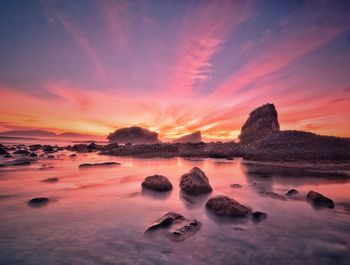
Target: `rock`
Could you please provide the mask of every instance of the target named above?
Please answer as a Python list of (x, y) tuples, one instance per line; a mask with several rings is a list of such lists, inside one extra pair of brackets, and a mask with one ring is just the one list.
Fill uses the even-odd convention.
[(74, 158), (78, 155), (74, 154), (69, 155), (70, 158)]
[(15, 161), (10, 165), (13, 166), (27, 166), (31, 165), (31, 162), (26, 160), (20, 161), (22, 160), (17, 160), (19, 161)]
[(279, 131), (280, 129), (277, 112), (273, 104), (266, 104), (259, 107), (250, 113), (249, 117), (241, 129), (241, 133), (238, 138), (239, 138), (241, 143), (245, 143), (254, 142), (265, 137), (269, 135), (274, 131)]
[(160, 143), (159, 139), (158, 138), (158, 134), (155, 132), (150, 131), (141, 127), (133, 126), (134, 127), (123, 128), (119, 129), (112, 133), (108, 135), (107, 139), (112, 143), (120, 143), (145, 144), (149, 144)]
[(257, 211), (252, 213), (252, 217), (253, 221), (258, 222), (259, 222), (267, 218), (267, 214), (262, 212)]
[(43, 182), (57, 182), (60, 180), (58, 178), (54, 177), (52, 178), (48, 178), (41, 181)]
[(46, 153), (50, 153), (55, 152), (54, 148), (53, 147), (49, 145), (46, 145), (42, 147), (44, 152)]
[(233, 199), (227, 196), (218, 195), (209, 199), (206, 204), (206, 208), (216, 215), (218, 216), (231, 217), (240, 217), (244, 218), (249, 216), (251, 214), (252, 210), (249, 208), (240, 204), (240, 203)]
[(94, 164), (88, 163), (80, 164), (79, 167), (81, 168), (88, 167), (103, 166), (114, 166), (121, 165), (121, 163), (115, 162), (103, 162), (101, 163), (92, 163)]
[(27, 202), (28, 206), (35, 207), (41, 207), (47, 205), (49, 203), (49, 199), (45, 197), (36, 197), (38, 198), (34, 198)]
[(309, 191), (307, 195), (307, 200), (315, 206), (318, 207), (334, 208), (335, 206), (334, 202), (329, 198), (317, 192), (313, 191)]
[(0, 155), (9, 155), (9, 154), (6, 149), (2, 148), (0, 148)]
[(212, 192), (212, 188), (209, 183), (209, 179), (208, 178), (202, 170), (197, 167), (193, 167), (190, 171), (182, 176), (180, 180), (180, 187), (182, 191), (191, 195), (196, 195), (208, 193)]
[(287, 199), (283, 196), (277, 193), (273, 192), (260, 192), (261, 195), (269, 197), (275, 199), (285, 201), (287, 201)]
[(291, 196), (295, 195), (299, 193), (297, 190), (293, 189), (292, 189), (287, 192), (286, 193), (287, 196)]
[(149, 176), (145, 178), (145, 179), (142, 183), (142, 187), (146, 189), (154, 190), (155, 191), (168, 191), (172, 189), (172, 185), (170, 181), (165, 176), (159, 175), (152, 175), (154, 176)]
[(201, 223), (195, 219), (191, 220), (175, 212), (168, 212), (160, 218), (155, 221), (145, 232), (148, 233), (152, 233), (159, 229), (166, 229), (166, 235), (171, 239), (175, 241), (183, 241), (188, 237), (193, 235), (201, 228)]
[(55, 159), (55, 156), (53, 155), (49, 155), (48, 154), (47, 159)]
[(29, 156), (32, 157), (37, 157), (38, 155), (36, 153), (32, 152), (32, 154), (31, 152)]
[(41, 147), (42, 149), (42, 145), (38, 144), (33, 144), (35, 145), (30, 145), (29, 147), (30, 151), (34, 152), (39, 150)]
[(28, 155), (31, 153), (27, 150), (21, 149), (17, 150), (12, 154)]
[(231, 184), (230, 187), (233, 188), (240, 188), (243, 187), (239, 184)]
[(201, 136), (201, 132), (199, 131), (192, 133), (181, 137), (173, 141), (175, 143), (197, 143), (202, 141)]
[(91, 152), (99, 150), (101, 148), (95, 143), (90, 143), (87, 147), (88, 151)]
[(4, 155), (5, 158), (12, 158), (13, 156), (9, 154)]

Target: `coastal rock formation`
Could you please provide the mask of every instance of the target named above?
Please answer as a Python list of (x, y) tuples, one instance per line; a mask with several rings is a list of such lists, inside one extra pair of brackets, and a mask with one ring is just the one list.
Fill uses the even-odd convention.
[(206, 193), (212, 192), (212, 188), (210, 184), (209, 185), (209, 180), (205, 173), (200, 169), (197, 167), (193, 167), (190, 171), (182, 176), (180, 180), (180, 186), (181, 190), (188, 194), (193, 195), (205, 194)]
[(173, 141), (175, 143), (197, 143), (202, 141), (201, 136), (201, 132), (199, 131), (192, 133), (181, 137)]
[(119, 129), (112, 133), (108, 135), (107, 139), (112, 143), (120, 143), (124, 144), (128, 143), (137, 144), (150, 144), (159, 143), (158, 134), (156, 133), (140, 127), (135, 126), (133, 127), (123, 128)]
[(149, 234), (159, 229), (166, 229), (166, 235), (171, 239), (175, 241), (183, 241), (188, 237), (193, 235), (201, 228), (201, 223), (195, 219), (191, 220), (185, 217), (178, 213), (174, 212), (168, 212), (160, 218), (155, 221), (145, 232)]
[(145, 178), (145, 179), (141, 184), (143, 188), (161, 192), (164, 191), (168, 191), (172, 189), (172, 185), (170, 181), (165, 176), (159, 175), (152, 175), (154, 176), (149, 176)]
[(334, 208), (335, 205), (333, 201), (329, 198), (317, 192), (313, 191), (309, 191), (307, 195), (307, 200), (311, 203), (316, 207), (321, 207)]
[(249, 217), (252, 212), (253, 211), (249, 208), (240, 204), (240, 203), (233, 199), (227, 196), (218, 195), (209, 199), (206, 204), (206, 208), (216, 215), (218, 216), (233, 217)]
[(259, 107), (250, 113), (249, 117), (242, 127), (239, 137), (241, 143), (248, 143), (256, 141), (265, 137), (275, 131), (279, 131), (280, 129), (277, 112), (273, 104), (266, 104)]

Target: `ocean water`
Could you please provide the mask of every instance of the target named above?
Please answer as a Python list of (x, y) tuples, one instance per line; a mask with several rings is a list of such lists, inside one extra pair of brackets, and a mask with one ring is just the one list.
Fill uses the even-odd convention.
[[(350, 264), (350, 181), (345, 170), (339, 170), (335, 173), (306, 173), (295, 168), (291, 172), (287, 170), (266, 170), (270, 166), (259, 167), (241, 160), (208, 159), (192, 161), (181, 158), (163, 159), (139, 159), (127, 157), (100, 156), (96, 153), (78, 154), (76, 158), (70, 158), (67, 150), (55, 154), (56, 159), (43, 159), (29, 166), (6, 167), (0, 168), (0, 264), (142, 264)], [(200, 220), (202, 228), (194, 235), (181, 242), (172, 241), (161, 233), (154, 233), (151, 238), (143, 233), (151, 223), (169, 211), (175, 211), (189, 218)], [(220, 194), (229, 196), (254, 210), (267, 213), (268, 217), (259, 223), (214, 218), (205, 208), (205, 202), (211, 197)], [(179, 189), (179, 177), (195, 166), (201, 168), (208, 176), (214, 191), (209, 195), (194, 197), (182, 194)], [(141, 182), (147, 175), (162, 174), (169, 178), (175, 188), (170, 192), (160, 194), (142, 191)], [(315, 190), (333, 199), (337, 206), (333, 209), (316, 209), (306, 202), (306, 195), (309, 190)], [(291, 188), (299, 190), (299, 195), (284, 201), (262, 196), (261, 191), (272, 191), (283, 195)], [(79, 163), (118, 161), (122, 166), (79, 168)], [(28, 207), (27, 200), (43, 196), (51, 199), (47, 206), (36, 208)], [(59, 178), (58, 182), (48, 183), (41, 180), (55, 177)], [(241, 184), (242, 188), (231, 188), (230, 184)]]

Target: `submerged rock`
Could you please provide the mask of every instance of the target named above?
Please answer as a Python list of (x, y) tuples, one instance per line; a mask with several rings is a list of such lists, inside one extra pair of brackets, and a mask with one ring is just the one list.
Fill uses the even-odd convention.
[(209, 199), (206, 204), (206, 208), (216, 215), (218, 216), (231, 217), (243, 217), (241, 218), (249, 217), (252, 211), (251, 209), (247, 207), (242, 205), (238, 202), (232, 198), (231, 198), (227, 196), (219, 195)]
[(209, 182), (208, 178), (202, 170), (197, 167), (193, 167), (190, 171), (182, 176), (180, 180), (180, 187), (182, 191), (191, 195), (196, 195), (208, 193), (212, 192), (212, 188)]
[(48, 178), (41, 181), (43, 182), (57, 182), (60, 180), (58, 178), (54, 177), (52, 178)]
[(286, 193), (287, 196), (291, 196), (295, 195), (299, 193), (297, 190), (293, 189), (292, 189), (287, 192)]
[(38, 198), (34, 198), (27, 202), (28, 206), (35, 207), (39, 207), (47, 205), (49, 201), (49, 199), (45, 197), (36, 197)]
[(317, 192), (313, 191), (309, 191), (307, 195), (307, 200), (315, 206), (318, 207), (334, 208), (335, 206), (334, 201), (329, 198)]
[(254, 142), (267, 136), (273, 132), (280, 130), (278, 119), (278, 115), (274, 105), (272, 104), (266, 104), (259, 107), (253, 111), (249, 114), (249, 118), (247, 120), (244, 124), (241, 130), (241, 134), (239, 136), (240, 142), (245, 143)]
[(243, 187), (239, 184), (231, 184), (230, 187), (233, 188), (240, 188)]
[(101, 163), (88, 163), (80, 164), (79, 167), (81, 168), (88, 167), (103, 166), (114, 166), (121, 165), (121, 163), (115, 162), (103, 162)]
[(165, 176), (159, 175), (152, 175), (154, 176), (149, 176), (145, 178), (145, 179), (142, 183), (142, 187), (146, 189), (154, 190), (155, 191), (168, 191), (172, 189), (172, 185), (170, 181)]
[(277, 193), (273, 192), (260, 192), (260, 195), (261, 193), (264, 197), (265, 196), (275, 199), (285, 201), (287, 201), (287, 199), (283, 196)]
[(155, 221), (145, 232), (150, 233), (155, 231), (159, 229), (166, 229), (166, 235), (171, 239), (175, 241), (183, 241), (188, 237), (193, 235), (201, 228), (201, 223), (195, 219), (191, 220), (185, 217), (178, 213), (174, 212), (168, 212), (160, 218)]

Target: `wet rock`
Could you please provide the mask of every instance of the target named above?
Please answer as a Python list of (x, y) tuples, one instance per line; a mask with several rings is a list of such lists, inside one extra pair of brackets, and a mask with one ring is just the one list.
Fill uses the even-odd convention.
[(209, 182), (208, 178), (202, 170), (197, 167), (193, 167), (190, 171), (182, 176), (180, 180), (180, 187), (182, 191), (191, 195), (198, 195), (212, 192), (212, 188)]
[(0, 148), (0, 155), (7, 155), (10, 153), (6, 152), (8, 151), (3, 148)]
[(279, 131), (280, 129), (277, 112), (273, 104), (266, 104), (259, 107), (250, 113), (249, 117), (241, 129), (241, 133), (239, 137), (241, 143), (247, 143), (254, 142), (265, 137), (269, 135), (275, 131)]
[(249, 217), (252, 211), (251, 209), (247, 207), (242, 205), (234, 199), (227, 196), (218, 195), (209, 199), (206, 204), (206, 208), (212, 212), (214, 214), (218, 216), (231, 217), (240, 217), (242, 218)]
[(45, 145), (44, 147), (43, 145), (43, 151), (46, 153), (50, 153), (55, 152), (54, 148), (53, 147), (49, 145)]
[(36, 197), (38, 198), (34, 198), (27, 202), (28, 206), (35, 207), (41, 207), (47, 205), (49, 203), (49, 199), (45, 197)]
[(100, 163), (88, 163), (80, 164), (79, 167), (81, 168), (101, 166), (114, 166), (121, 165), (121, 163), (115, 162), (104, 162)]
[(287, 192), (286, 193), (287, 196), (293, 196), (299, 193), (297, 190), (293, 189), (292, 189)]
[(277, 193), (273, 192), (260, 192), (261, 195), (269, 197), (275, 199), (285, 201), (287, 201), (287, 199), (283, 196)]
[(78, 155), (74, 154), (69, 155), (70, 158), (74, 158)]
[(27, 150), (21, 149), (17, 150), (12, 154), (28, 155), (31, 153)]
[(257, 212), (253, 212), (252, 215), (251, 215), (254, 222), (260, 222), (265, 219), (267, 218), (267, 214), (262, 212), (256, 211)]
[(99, 150), (101, 148), (95, 143), (90, 143), (87, 147), (88, 151), (91, 152)]
[(32, 154), (31, 152), (29, 156), (32, 157), (38, 157), (38, 155), (36, 153), (32, 152)]
[(231, 184), (230, 187), (233, 188), (240, 188), (243, 187), (239, 184)]
[(146, 189), (154, 190), (155, 191), (168, 191), (172, 189), (172, 185), (170, 181), (165, 176), (159, 175), (152, 175), (154, 176), (149, 176), (145, 178), (145, 179), (142, 183), (142, 187)]
[(162, 229), (166, 229), (166, 235), (171, 239), (175, 241), (182, 241), (191, 236), (195, 234), (201, 227), (201, 223), (195, 219), (191, 220), (175, 212), (168, 212), (160, 218), (155, 221), (145, 232), (148, 233), (152, 233), (157, 230)]
[(43, 182), (57, 182), (60, 180), (58, 178), (54, 177), (50, 178), (48, 178), (41, 181)]
[(31, 161), (24, 160), (22, 161), (15, 161), (10, 165), (13, 166), (27, 166), (31, 165)]
[(35, 145), (30, 145), (29, 147), (30, 151), (34, 152), (37, 151), (42, 148), (42, 145), (38, 144), (33, 144)]
[(335, 205), (333, 201), (329, 198), (317, 192), (313, 191), (309, 191), (307, 195), (307, 200), (315, 206), (318, 207), (334, 208)]
[(49, 155), (48, 154), (47, 159), (55, 159), (55, 156), (53, 155)]

